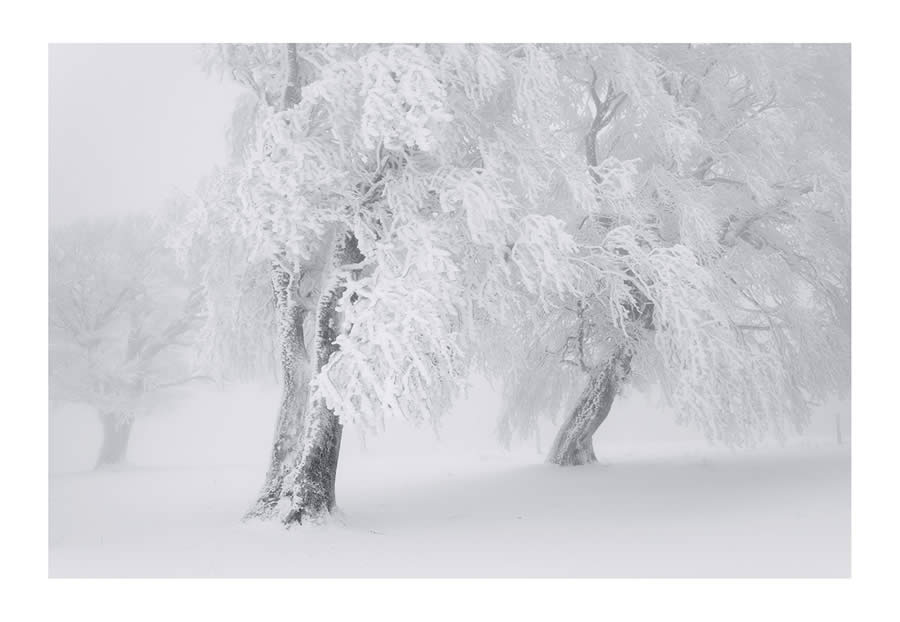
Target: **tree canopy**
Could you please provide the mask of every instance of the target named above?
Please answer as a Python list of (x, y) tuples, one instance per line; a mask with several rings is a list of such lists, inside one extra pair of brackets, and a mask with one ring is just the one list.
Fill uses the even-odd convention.
[(201, 204), (199, 220), (227, 231), (263, 270), (272, 270), (286, 384), (279, 435), (297, 450), (272, 459), (297, 473), (310, 468), (332, 470), (331, 482), (299, 479), (281, 492), (296, 500), (332, 487), (342, 421), (376, 428), (388, 417), (435, 419), (447, 408), (476, 368), (503, 379), (511, 398), (502, 421), (505, 431), (527, 433), (538, 418), (576, 407), (558, 439), (587, 444), (621, 387), (631, 383), (659, 385), (680, 419), (700, 426), (711, 439), (739, 445), (805, 423), (812, 401), (847, 387), (849, 352), (849, 161), (846, 93), (833, 76), (848, 75), (847, 51), (834, 46), (670, 45), (606, 45), (289, 44), (216, 46), (208, 53), (208, 64), (248, 87), (235, 112), (233, 163), (218, 179), (219, 199)]
[(185, 278), (165, 244), (166, 218), (142, 215), (77, 223), (50, 231), (50, 311), (49, 315), (51, 399), (90, 404), (101, 412), (129, 418), (151, 410), (161, 390), (179, 385), (195, 376), (194, 337), (201, 318), (201, 293)]

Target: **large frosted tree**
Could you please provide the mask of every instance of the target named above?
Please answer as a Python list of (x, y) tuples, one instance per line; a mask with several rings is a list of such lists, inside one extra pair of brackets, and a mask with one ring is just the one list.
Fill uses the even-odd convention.
[(332, 510), (343, 421), (376, 428), (387, 416), (418, 420), (440, 416), (463, 385), (474, 361), (475, 343), (487, 326), (499, 325), (525, 305), (538, 304), (547, 309), (577, 292), (580, 271), (577, 248), (561, 217), (575, 209), (556, 195), (556, 180), (565, 178), (564, 141), (559, 140), (546, 104), (557, 100), (559, 85), (551, 54), (537, 46), (433, 45), (286, 45), (276, 46), (222, 46), (214, 53), (215, 63), (249, 87), (255, 98), (251, 147), (246, 152), (230, 227), (271, 263), (279, 316), (284, 388), (271, 465), (253, 516), (279, 516), (286, 524), (314, 519)]
[(580, 247), (591, 282), (581, 289), (589, 293), (550, 313), (523, 315), (513, 329), (521, 348), (506, 355), (520, 364), (512, 366), (504, 431), (528, 432), (539, 415), (563, 413), (563, 422), (547, 459), (567, 466), (595, 461), (591, 438), (611, 410), (616, 395), (627, 382), (659, 384), (680, 419), (700, 425), (710, 438), (738, 445), (806, 422), (810, 404), (831, 392), (846, 390), (849, 377), (849, 254), (848, 57), (846, 48), (835, 46), (681, 45), (637, 46), (551, 46), (564, 94), (553, 125), (569, 138), (570, 176), (562, 192), (579, 198), (567, 222)]
[(699, 424), (714, 439), (738, 444), (805, 421), (810, 401), (846, 385), (849, 311), (848, 192), (844, 96), (829, 74), (846, 70), (843, 55), (831, 48), (772, 46), (302, 45), (220, 45), (210, 58), (249, 89), (235, 116), (236, 157), (225, 179), (223, 199), (200, 205), (220, 232), (227, 230), (270, 273), (276, 307), (284, 389), (267, 477), (251, 516), (278, 517), (287, 524), (318, 518), (332, 510), (343, 422), (378, 428), (386, 417), (435, 418), (446, 409), (475, 365), (504, 378), (513, 398), (503, 420), (507, 430), (528, 431), (538, 416), (567, 409), (549, 460), (563, 465), (594, 461), (591, 439), (625, 383), (658, 383), (681, 418)]

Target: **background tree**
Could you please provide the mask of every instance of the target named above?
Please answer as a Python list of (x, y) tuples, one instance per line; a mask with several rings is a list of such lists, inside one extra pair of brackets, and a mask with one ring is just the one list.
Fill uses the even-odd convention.
[(97, 461), (97, 468), (123, 462), (135, 417), (157, 408), (176, 387), (201, 377), (194, 373), (193, 334), (199, 322), (200, 293), (185, 280), (164, 243), (166, 232), (164, 218), (139, 215), (114, 220), (82, 222), (51, 230), (50, 249), (49, 343), (50, 347), (50, 391), (52, 400), (88, 404), (98, 411), (104, 437)]
[[(562, 465), (595, 461), (591, 438), (608, 414), (618, 390), (629, 381), (660, 384), (680, 419), (700, 425), (710, 438), (738, 445), (807, 421), (810, 402), (846, 388), (849, 375), (849, 189), (847, 81), (847, 50), (832, 46), (661, 46), (581, 46), (554, 50), (563, 93), (555, 124), (569, 137), (571, 168), (562, 192), (580, 198), (567, 223), (585, 254), (590, 295), (573, 299), (562, 311), (516, 325), (523, 344), (508, 392), (515, 396), (503, 420), (506, 432), (529, 430), (540, 412), (554, 414), (560, 401), (572, 404), (547, 459)], [(546, 379), (547, 392), (523, 391), (539, 377)]]

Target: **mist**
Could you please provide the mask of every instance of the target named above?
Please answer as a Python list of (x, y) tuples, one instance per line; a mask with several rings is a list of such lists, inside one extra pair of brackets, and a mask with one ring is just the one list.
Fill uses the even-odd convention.
[(49, 50), (50, 226), (86, 218), (115, 215), (133, 211), (160, 209), (176, 190), (191, 191), (213, 166), (226, 161), (226, 134), (238, 88), (233, 83), (205, 74), (199, 62), (200, 46), (175, 44), (51, 44)]
[(50, 576), (65, 577), (843, 577), (850, 571), (850, 240), (849, 47), (840, 45), (676, 44), (262, 44), (56, 44), (50, 46), (49, 416)]

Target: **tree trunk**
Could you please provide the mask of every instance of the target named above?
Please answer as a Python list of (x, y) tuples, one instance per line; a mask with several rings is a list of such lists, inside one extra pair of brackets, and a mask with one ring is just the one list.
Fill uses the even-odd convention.
[(296, 285), (301, 276), (290, 273), (276, 264), (273, 268), (273, 284), (279, 332), (280, 358), (282, 373), (282, 394), (269, 465), (264, 484), (256, 502), (244, 518), (270, 518), (275, 511), (281, 497), (285, 474), (290, 463), (289, 458), (296, 449), (303, 426), (303, 419), (308, 397), (309, 382), (308, 361), (303, 326), (307, 311), (299, 300), (299, 292)]
[[(290, 490), (285, 490), (286, 496), (290, 496), (290, 507), (283, 519), (286, 524), (317, 520), (333, 510), (336, 503), (335, 484), (342, 434), (342, 426), (337, 416), (323, 400), (317, 400), (311, 404), (305, 424), (302, 447), (296, 456), (297, 460), (291, 477)], [(346, 276), (340, 273), (344, 265), (359, 263), (363, 260), (354, 235), (348, 232), (335, 249), (333, 265), (339, 270), (329, 287), (323, 288), (317, 312), (315, 341), (316, 373), (320, 372), (338, 349), (336, 341), (342, 329), (342, 322), (337, 307), (345, 291)]]
[(103, 431), (103, 440), (95, 467), (98, 469), (108, 466), (120, 465), (124, 460), (126, 454), (133, 421), (132, 417), (116, 413), (100, 413), (100, 418)]
[[(278, 325), (282, 374), (282, 394), (269, 465), (264, 484), (255, 504), (245, 516), (245, 520), (256, 517), (270, 518), (283, 495), (284, 480), (293, 455), (297, 448), (303, 426), (303, 420), (309, 392), (309, 365), (303, 326), (307, 311), (300, 301), (299, 283), (304, 274), (289, 271), (276, 261), (273, 266), (272, 276)], [(284, 84), (281, 100), (278, 104), (281, 110), (288, 110), (301, 101), (302, 88), (296, 43), (288, 43), (283, 46)]]
[(583, 465), (597, 462), (593, 448), (592, 439), (595, 432), (608, 416), (619, 387), (630, 371), (631, 354), (620, 348), (614, 354), (609, 361), (593, 374), (575, 407), (558, 432), (547, 459), (549, 463), (565, 466)]

